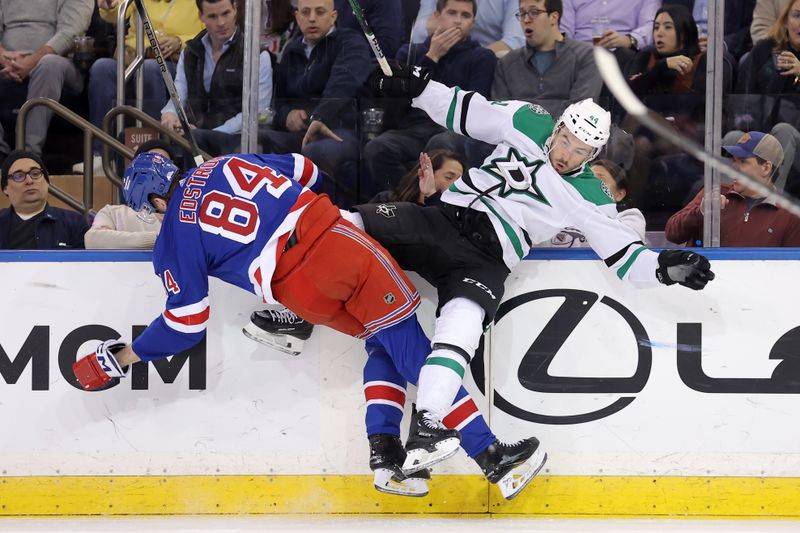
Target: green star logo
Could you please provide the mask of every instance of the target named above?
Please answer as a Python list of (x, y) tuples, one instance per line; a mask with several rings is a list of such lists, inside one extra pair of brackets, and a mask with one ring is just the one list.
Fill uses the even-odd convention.
[(550, 205), (537, 185), (535, 177), (538, 169), (546, 163), (541, 160), (530, 161), (519, 153), (516, 149), (510, 148), (506, 156), (494, 159), (480, 169), (500, 181), (503, 185), (499, 193), (501, 197), (506, 197), (512, 194), (521, 194), (529, 196), (545, 204)]

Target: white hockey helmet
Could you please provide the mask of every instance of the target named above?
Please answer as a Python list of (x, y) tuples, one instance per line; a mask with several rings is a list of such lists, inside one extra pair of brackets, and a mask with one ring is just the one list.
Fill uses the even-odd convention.
[(581, 101), (571, 104), (566, 108), (557, 122), (554, 131), (558, 131), (563, 125), (581, 141), (593, 148), (592, 154), (586, 161), (594, 159), (610, 138), (611, 114), (593, 101), (590, 97)]

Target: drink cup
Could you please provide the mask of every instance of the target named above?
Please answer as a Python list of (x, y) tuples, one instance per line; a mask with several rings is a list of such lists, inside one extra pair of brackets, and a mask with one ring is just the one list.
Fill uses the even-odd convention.
[(78, 68), (83, 72), (87, 72), (95, 58), (94, 43), (94, 37), (83, 35), (85, 36), (76, 36), (74, 39), (74, 46), (73, 61)]
[(610, 21), (608, 17), (596, 17), (591, 19), (592, 29), (592, 44), (597, 45), (610, 26)]

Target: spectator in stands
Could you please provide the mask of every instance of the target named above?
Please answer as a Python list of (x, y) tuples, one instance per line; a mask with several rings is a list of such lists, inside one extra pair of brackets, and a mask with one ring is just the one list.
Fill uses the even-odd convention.
[[(629, 68), (629, 84), (636, 94), (643, 95), (693, 93), (705, 95), (705, 72), (706, 54), (700, 50), (697, 27), (691, 14), (685, 6), (673, 5), (666, 5), (658, 9), (652, 28), (652, 38), (654, 45), (646, 47), (637, 54)], [(729, 88), (731, 72), (727, 72), (723, 86)]]
[(604, 183), (610, 195), (618, 206), (623, 202), (627, 195), (627, 179), (626, 174), (623, 168), (610, 160), (601, 159), (592, 162), (590, 166), (594, 175)]
[[(243, 33), (236, 23), (236, 7), (233, 0), (196, 0), (200, 18), (206, 28), (195, 37), (187, 42), (178, 62), (175, 86), (181, 101), (186, 107), (194, 137), (199, 147), (214, 156), (237, 152), (242, 128), (242, 101), (243, 79), (244, 41)], [(269, 109), (272, 96), (272, 68), (268, 51), (262, 51), (259, 56), (258, 112), (263, 114)], [(179, 130), (181, 126), (173, 102), (169, 100), (161, 112), (161, 122), (165, 127)]]
[[(83, 34), (89, 27), (94, 6), (94, 0), (46, 0), (35, 2), (23, 0), (3, 0), (0, 4), (0, 91), (4, 105), (11, 105), (8, 95), (17, 92), (16, 88), (22, 86), (27, 88), (27, 98), (44, 97), (59, 101), (63, 90), (79, 93), (84, 89), (84, 76), (69, 58), (65, 57), (72, 47), (74, 38)], [(46, 107), (38, 106), (27, 115), (25, 149), (41, 156), (52, 114)], [(8, 146), (0, 140), (0, 151), (8, 153)], [(3, 133), (0, 129), (0, 139)]]
[[(722, 185), (720, 201), (720, 246), (756, 247), (800, 246), (800, 219), (774, 203), (763, 198), (745, 183), (734, 179), (733, 185)], [(783, 149), (776, 138), (768, 134), (756, 131), (743, 134), (735, 145), (722, 146), (733, 158), (733, 167), (765, 184), (771, 186), (784, 157)], [(702, 246), (704, 211), (704, 192), (700, 191), (692, 201), (668, 220), (664, 233), (668, 240), (675, 243), (687, 243), (692, 246)]]
[[(590, 167), (595, 176), (603, 182), (608, 193), (614, 200), (617, 205), (617, 220), (633, 229), (643, 242), (646, 242), (646, 222), (644, 216), (638, 208), (630, 208), (625, 202), (627, 194), (627, 182), (625, 170), (620, 166), (609, 160), (600, 159), (592, 162)], [(589, 247), (586, 238), (578, 229), (568, 228), (551, 238), (550, 246), (565, 247)]]
[[(723, 24), (724, 38), (723, 42), (728, 52), (737, 60), (746, 52), (752, 48), (753, 42), (750, 37), (750, 29), (753, 18), (753, 12), (756, 5), (756, 0), (726, 0), (725, 4)], [(670, 0), (664, 4), (683, 5), (690, 10), (698, 28), (699, 38), (700, 49), (706, 52), (708, 36), (708, 4), (710, 0)]]
[[(780, 121), (770, 129), (769, 134), (778, 140), (783, 149), (784, 155), (783, 163), (779, 165), (773, 181), (776, 190), (785, 190), (791, 194), (796, 195), (800, 192), (800, 180), (797, 179), (800, 175), (800, 133), (794, 126)], [(722, 144), (734, 144), (745, 132), (738, 130), (732, 130), (725, 134)]]
[[(401, 45), (405, 41), (403, 7), (402, 0), (359, 0), (359, 4), (373, 31), (384, 54), (388, 58), (394, 57)], [(354, 15), (347, 0), (334, 0), (334, 9), (338, 12), (337, 27), (351, 29), (362, 35), (366, 39), (357, 20)]]
[[(85, 233), (85, 244), (87, 249), (152, 249), (160, 230), (163, 214), (154, 212), (153, 218), (148, 221), (143, 220), (136, 212), (126, 205), (118, 205), (110, 204), (103, 207), (96, 215), (89, 230)], [(137, 150), (135, 155), (146, 152), (152, 152), (157, 153), (175, 161), (176, 149), (169, 143), (159, 139), (153, 139), (142, 144)]]
[(574, 39), (595, 44), (614, 51), (620, 65), (624, 69), (636, 51), (653, 43), (651, 31), (656, 12), (662, 4), (661, 0), (564, 0), (563, 13), (561, 20), (561, 30), (568, 36)]
[[(142, 0), (148, 13), (159, 41), (159, 47), (166, 61), (166, 67), (174, 78), (176, 71), (176, 63), (185, 43), (204, 29), (198, 17), (196, 5), (186, 0), (175, 0), (168, 2), (157, 0)], [(116, 101), (116, 80), (119, 56), (122, 54), (125, 66), (129, 64), (135, 54), (136, 32), (136, 25), (132, 23), (125, 42), (125, 49), (117, 52), (117, 58), (100, 58), (92, 65), (89, 75), (89, 102), (90, 120), (96, 127), (101, 127), (103, 118), (112, 107), (122, 104)], [(167, 101), (167, 94), (158, 63), (153, 57), (153, 51), (148, 47), (147, 56), (142, 67), (144, 79), (143, 111), (157, 119), (161, 116), (161, 110)], [(103, 19), (115, 24), (121, 0), (97, 0)], [(103, 174), (100, 154), (100, 142), (95, 140), (93, 148), (95, 154), (93, 164), (95, 173)], [(135, 88), (134, 82), (132, 78), (126, 85), (126, 98), (133, 99)], [(73, 172), (83, 173), (83, 162), (73, 166)], [(131, 15), (136, 11), (132, 2), (127, 15)], [(145, 39), (146, 47), (149, 42)]]
[(750, 94), (788, 94), (800, 92), (800, 0), (795, 0), (786, 4), (776, 21), (772, 25), (766, 38), (756, 43), (743, 65), (738, 84), (739, 92)]
[[(524, 38), (515, 17), (518, 7), (518, 0), (482, 0), (475, 16), (475, 23), (473, 38), (481, 45), (491, 50), (497, 57), (501, 57), (510, 51), (524, 45)], [(434, 34), (439, 21), (434, 15), (440, 0), (420, 0), (420, 6), (412, 33), (412, 43), (424, 42), (429, 36)]]
[(777, 21), (781, 14), (788, 5), (792, 3), (792, 0), (756, 0), (752, 16), (752, 23), (750, 29), (752, 43), (755, 44), (764, 39), (769, 38), (773, 24)]
[(88, 229), (88, 225), (83, 215), (75, 212), (53, 207), (48, 204), (49, 175), (41, 157), (32, 151), (15, 150), (6, 158), (0, 170), (0, 187), (9, 199), (11, 207), (0, 210), (0, 249), (51, 249), (84, 248), (84, 235)]
[[(371, 68), (369, 48), (361, 35), (354, 30), (336, 27), (337, 12), (333, 7), (333, 0), (299, 0), (295, 17), (301, 33), (293, 38), (285, 48), (281, 61), (276, 70), (275, 113), (272, 127), (259, 129), (259, 139), (265, 152), (282, 153), (301, 152), (312, 160), (328, 175), (335, 175), (343, 165), (347, 165), (347, 174), (357, 174), (357, 166), (359, 145), (355, 132), (356, 118), (355, 101), (370, 74)], [(330, 193), (331, 183), (325, 182), (322, 189)]]
[(591, 45), (564, 36), (559, 29), (563, 6), (561, 0), (520, 0), (518, 16), (526, 41), (525, 46), (514, 50), (500, 60), (495, 70), (491, 97), (495, 100), (524, 100), (540, 104), (553, 116), (559, 116), (567, 105), (588, 98), (598, 99), (602, 86), (602, 80), (594, 62)]
[(445, 190), (463, 174), (465, 166), (461, 155), (452, 151), (437, 149), (428, 153), (422, 152), (419, 157), (419, 161), (399, 182), (394, 190), (384, 191), (375, 196), (369, 203), (398, 202), (402, 201), (415, 202), (421, 205), (425, 205), (427, 200), (438, 198), (437, 193)]
[[(291, 0), (264, 0), (262, 17), (264, 21), (261, 38), (261, 50), (269, 52), (276, 62), (280, 61), (283, 50), (288, 42), (295, 27), (294, 18), (294, 9)], [(237, 22), (240, 28), (244, 28), (244, 15), (243, 10), (238, 10)]]
[[(635, 93), (644, 97), (649, 106), (671, 120), (681, 133), (701, 142), (704, 136), (704, 123), (706, 54), (699, 47), (697, 27), (686, 6), (666, 5), (657, 10), (652, 32), (653, 46), (646, 47), (636, 54), (630, 65), (628, 77), (629, 83)], [(636, 178), (629, 191), (635, 203), (641, 201), (649, 176), (651, 161), (654, 156), (673, 153), (675, 149), (659, 138), (654, 137), (650, 131), (630, 125), (626, 129), (634, 134), (636, 150), (631, 174)], [(732, 74), (728, 63), (723, 63), (723, 89), (729, 89)]]
[[(412, 63), (429, 69), (432, 79), (450, 86), (457, 86), (466, 91), (476, 91), (488, 99), (497, 59), (490, 50), (482, 47), (470, 37), (477, 7), (476, 0), (438, 0), (435, 15), (437, 30), (422, 43), (410, 45), (410, 56)], [(369, 142), (364, 149), (364, 160), (375, 183), (382, 187), (394, 188), (400, 179), (413, 165), (420, 151), (440, 148), (463, 153), (465, 137), (448, 131), (435, 123), (423, 111), (409, 107), (396, 129), (388, 130)], [(398, 61), (404, 61), (408, 55), (407, 44), (398, 51)]]

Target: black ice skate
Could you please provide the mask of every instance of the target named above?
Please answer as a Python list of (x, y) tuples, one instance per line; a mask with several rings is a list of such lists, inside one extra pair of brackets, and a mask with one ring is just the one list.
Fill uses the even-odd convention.
[(295, 356), (301, 353), (305, 342), (311, 335), (313, 328), (312, 324), (304, 320), (288, 309), (280, 309), (278, 310), (266, 310), (253, 312), (250, 317), (250, 321), (242, 330), (245, 336), (260, 343), (278, 350)]
[(370, 452), (370, 467), (374, 474), (374, 486), (376, 490), (390, 494), (406, 496), (421, 497), (428, 495), (427, 479), (431, 479), (429, 469), (422, 469), (408, 476), (403, 474), (402, 467), (406, 454), (399, 437), (387, 434), (377, 434), (369, 436)]
[(460, 444), (460, 433), (456, 430), (447, 428), (433, 415), (429, 411), (422, 410), (415, 414), (412, 419), (411, 428), (405, 449), (407, 454), (403, 466), (403, 472), (406, 476), (444, 460), (456, 453)]
[(532, 437), (512, 444), (507, 444), (497, 440), (475, 458), (475, 460), (491, 483), (498, 485), (504, 498), (510, 500), (517, 496), (541, 469), (546, 461), (547, 455), (541, 448), (538, 439)]

